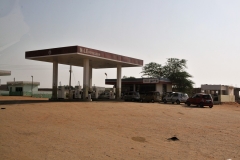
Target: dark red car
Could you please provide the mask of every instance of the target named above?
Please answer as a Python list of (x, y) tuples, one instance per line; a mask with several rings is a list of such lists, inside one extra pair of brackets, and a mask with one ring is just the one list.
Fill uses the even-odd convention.
[(197, 105), (201, 107), (208, 106), (211, 108), (213, 107), (213, 100), (210, 94), (200, 93), (198, 93), (193, 96), (187, 99), (188, 100), (184, 103), (187, 104), (189, 107), (192, 104)]

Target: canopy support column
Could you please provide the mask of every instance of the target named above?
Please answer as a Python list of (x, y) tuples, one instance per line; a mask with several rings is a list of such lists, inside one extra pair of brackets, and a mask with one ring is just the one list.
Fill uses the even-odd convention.
[(52, 89), (52, 98), (50, 99), (57, 99), (57, 95), (58, 83), (58, 63), (59, 62), (55, 61), (53, 63), (53, 74)]
[(121, 99), (121, 66), (119, 63), (117, 66), (117, 79), (116, 94), (116, 99)]
[(89, 66), (89, 90), (92, 91), (92, 66)]
[(84, 70), (83, 75), (83, 99), (86, 99), (88, 97), (89, 85), (89, 59), (84, 59), (83, 66), (84, 67), (83, 70)]

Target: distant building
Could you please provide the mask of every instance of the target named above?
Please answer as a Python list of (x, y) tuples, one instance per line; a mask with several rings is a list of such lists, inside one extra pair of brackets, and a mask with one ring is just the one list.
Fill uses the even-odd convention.
[[(172, 91), (172, 83), (169, 79), (165, 78), (127, 78), (121, 80), (122, 82), (122, 92), (135, 91), (141, 92), (154, 91), (159, 91), (160, 93), (161, 94)], [(116, 79), (106, 79), (105, 82), (105, 84), (113, 85), (116, 86)]]
[(22, 81), (10, 81), (12, 82), (7, 82), (7, 84), (9, 91), (9, 95), (12, 96), (29, 96), (33, 95), (33, 94), (38, 92), (38, 86), (41, 84), (38, 82)]
[(215, 85), (203, 84), (205, 85), (201, 85), (201, 88), (202, 92), (207, 93), (212, 95), (214, 101), (217, 102), (235, 102), (234, 89), (234, 87), (233, 86), (223, 85), (219, 84), (221, 85)]
[[(1, 78), (0, 81), (0, 96), (3, 95), (8, 95), (8, 92), (7, 85), (2, 85), (1, 82)], [(0, 76), (10, 76), (11, 75), (11, 71), (1, 70), (0, 71)]]
[(0, 96), (5, 95), (5, 96), (9, 95), (9, 93), (8, 86), (5, 84), (1, 85), (0, 86)]
[(0, 76), (7, 76), (11, 75), (11, 71), (1, 70), (0, 71)]
[(234, 88), (235, 101), (240, 102), (240, 88)]
[(0, 86), (0, 91), (8, 91), (8, 86), (5, 84), (1, 85)]

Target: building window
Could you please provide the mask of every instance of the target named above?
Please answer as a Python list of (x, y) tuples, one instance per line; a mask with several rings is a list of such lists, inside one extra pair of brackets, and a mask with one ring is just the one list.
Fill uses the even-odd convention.
[(157, 84), (142, 84), (141, 86), (140, 84), (140, 88), (139, 92), (142, 93), (150, 91), (156, 91), (156, 87), (155, 89), (156, 85)]
[(22, 87), (16, 87), (16, 92), (22, 92)]

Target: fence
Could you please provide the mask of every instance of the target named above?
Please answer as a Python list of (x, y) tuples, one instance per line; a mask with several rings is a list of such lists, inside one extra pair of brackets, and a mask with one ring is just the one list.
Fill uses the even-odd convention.
[(14, 92), (4, 91), (0, 91), (0, 96), (31, 96), (38, 98), (51, 98), (52, 96), (52, 92), (50, 91), (44, 91), (44, 92), (42, 91), (34, 92), (32, 96), (32, 93), (33, 92)]
[(33, 95), (33, 97), (40, 98), (51, 98), (52, 96), (52, 92), (50, 91), (37, 91), (39, 92), (35, 92)]
[(0, 91), (0, 96), (9, 96), (9, 91)]

